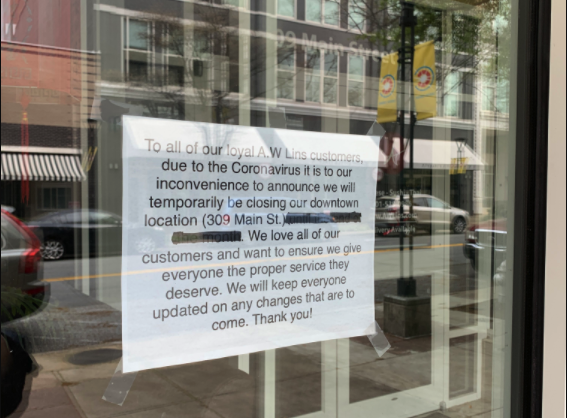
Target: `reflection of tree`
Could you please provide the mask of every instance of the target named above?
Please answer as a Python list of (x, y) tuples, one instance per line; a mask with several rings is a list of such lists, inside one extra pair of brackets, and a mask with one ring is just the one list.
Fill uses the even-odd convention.
[[(449, 94), (462, 83), (470, 83), (474, 86), (467, 77), (460, 78), (456, 85), (449, 81), (451, 74), (461, 69), (469, 74), (483, 74), (501, 81), (509, 81), (511, 34), (509, 24), (511, 17), (511, 0), (454, 0), (450, 2), (444, 2), (444, 10), (435, 7), (439, 2), (435, 0), (416, 1), (415, 10), (417, 24), (415, 31), (415, 44), (432, 40), (436, 41), (436, 50), (442, 52), (444, 61), (440, 62), (438, 54), (437, 77), (440, 85), (444, 86), (444, 95)], [(342, 9), (342, 13), (347, 16), (349, 29), (353, 33), (360, 39), (365, 41), (374, 47), (393, 51), (399, 49), (401, 42), (401, 29), (399, 24), (403, 6), (399, 0), (350, 0), (348, 5)]]
[[(160, 116), (160, 107), (173, 107), (175, 116), (184, 115), (188, 104), (211, 107), (215, 121), (221, 124), (233, 116), (229, 111), (231, 107), (227, 102), (230, 95), (229, 77), (231, 60), (235, 55), (238, 60), (238, 45), (237, 30), (229, 26), (227, 10), (196, 7), (195, 20), (189, 23), (180, 17), (171, 15), (159, 10), (147, 14), (143, 19), (151, 26), (147, 36), (151, 50), (163, 57), (163, 62), (155, 64), (153, 69), (149, 71), (146, 79), (137, 85), (154, 92), (158, 100), (148, 101), (144, 103), (153, 116)], [(130, 83), (138, 81), (131, 78)], [(194, 103), (187, 101), (192, 99)]]
[[(249, 103), (253, 98), (266, 96), (266, 91), (259, 90), (257, 85), (251, 85), (250, 97), (241, 97), (239, 93), (239, 75), (242, 70), (240, 37), (249, 35), (241, 32), (239, 28), (230, 24), (235, 12), (234, 8), (215, 5), (194, 4), (194, 19), (190, 21), (177, 16), (173, 16), (161, 10), (150, 12), (143, 18), (151, 27), (147, 36), (151, 49), (164, 55), (164, 65), (156, 64), (142, 81), (130, 78), (130, 85), (142, 87), (155, 93), (160, 100), (150, 101), (143, 103), (153, 116), (160, 116), (160, 107), (167, 106), (174, 108), (174, 114), (180, 117), (185, 114), (187, 105), (191, 104), (212, 110), (212, 121), (223, 124), (234, 122), (238, 116), (238, 108)], [(266, 68), (267, 62), (266, 47), (263, 40), (250, 36), (250, 55), (246, 54), (249, 67), (247, 77), (252, 80), (270, 70)], [(277, 54), (277, 65), (290, 59), (294, 51), (294, 47)]]

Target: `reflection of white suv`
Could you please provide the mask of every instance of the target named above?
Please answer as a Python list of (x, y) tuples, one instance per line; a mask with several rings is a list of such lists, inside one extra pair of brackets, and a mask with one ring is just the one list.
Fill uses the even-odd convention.
[(410, 196), (404, 196), (404, 211), (402, 216), (400, 212), (400, 196), (385, 196), (377, 198), (376, 209), (376, 227), (378, 233), (384, 233), (390, 231), (394, 228), (408, 224), (412, 225), (417, 229), (422, 229), (430, 231), (433, 225), (444, 227), (450, 227), (454, 233), (460, 234), (465, 232), (469, 221), (470, 216), (467, 211), (453, 207), (441, 200), (429, 195), (417, 194), (414, 197), (413, 215), (410, 215)]

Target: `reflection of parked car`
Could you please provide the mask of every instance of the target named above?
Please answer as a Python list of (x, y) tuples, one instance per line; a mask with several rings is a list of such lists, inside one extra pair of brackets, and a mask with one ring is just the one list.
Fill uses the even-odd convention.
[[(64, 257), (80, 255), (82, 251), (82, 233), (87, 230), (90, 255), (105, 255), (120, 254), (122, 250), (122, 238), (123, 226), (121, 216), (107, 212), (96, 210), (70, 210), (49, 214), (27, 224), (42, 241), (42, 255), (45, 260), (58, 260)], [(135, 248), (138, 253), (148, 253), (157, 249), (165, 239), (157, 233), (162, 228), (146, 228), (136, 225), (126, 226), (135, 244)]]
[(42, 270), (40, 250), (40, 242), (30, 229), (17, 219), (2, 209), (1, 216), (1, 276), (2, 298), (2, 322), (15, 319), (35, 312), (47, 299), (49, 292), (49, 285), (41, 282), (42, 278)]
[(432, 226), (450, 227), (453, 232), (461, 234), (465, 232), (469, 221), (470, 216), (467, 211), (453, 207), (441, 200), (429, 195), (417, 194), (414, 197), (414, 214), (410, 217), (410, 196), (404, 196), (404, 216), (400, 215), (400, 196), (385, 196), (377, 198), (376, 211), (376, 227), (378, 232), (382, 233), (390, 231), (401, 225), (412, 225), (417, 230), (421, 229), (431, 231)]
[(119, 216), (107, 212), (91, 210), (67, 210), (46, 215), (38, 219), (28, 223), (28, 225), (42, 241), (42, 255), (45, 260), (58, 260), (66, 256), (81, 254), (82, 248), (82, 231), (88, 231), (88, 238), (91, 255), (96, 252), (97, 232), (101, 234), (100, 238), (104, 244), (104, 253), (119, 253), (121, 248), (121, 236), (122, 222)]
[(507, 219), (501, 219), (499, 220), (492, 220), (472, 225), (468, 228), (465, 234), (466, 243), (464, 247), (464, 254), (471, 262), (472, 267), (477, 269), (478, 265), (478, 261), (485, 253), (487, 257), (493, 250), (495, 255), (494, 266), (500, 266), (506, 259), (507, 237)]

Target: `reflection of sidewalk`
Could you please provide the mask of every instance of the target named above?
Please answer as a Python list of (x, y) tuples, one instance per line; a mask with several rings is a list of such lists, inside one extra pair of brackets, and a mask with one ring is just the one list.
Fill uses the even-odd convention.
[[(263, 405), (264, 400), (261, 389), (262, 379), (254, 379), (255, 373), (248, 375), (238, 370), (233, 359), (223, 359), (196, 364), (139, 372), (122, 407), (107, 402), (102, 399), (117, 366), (121, 347), (120, 343), (93, 347), (38, 354), (34, 357), (41, 368), (38, 376), (28, 385), (27, 402), (13, 418), (252, 418), (257, 405)], [(427, 366), (431, 339), (404, 341), (391, 339), (394, 347), (380, 360), (371, 346), (363, 339), (351, 340), (351, 394), (362, 399), (351, 398), (351, 402), (383, 396), (428, 383)], [(287, 417), (301, 416), (320, 407), (321, 397), (321, 349), (318, 343), (278, 350), (276, 393), (278, 408)], [(486, 418), (490, 416), (490, 399), (484, 399), (442, 412), (433, 412), (418, 418), (456, 418), (477, 417)], [(328, 418), (352, 418), (342, 416)]]
[[(252, 416), (254, 399), (253, 380), (250, 376), (232, 367), (228, 360), (221, 360), (194, 365), (140, 372), (136, 377), (133, 387), (122, 407), (106, 402), (102, 398), (118, 364), (118, 360), (104, 362), (104, 358), (100, 357), (103, 362), (90, 365), (78, 365), (70, 363), (80, 357), (85, 348), (58, 352), (37, 354), (35, 358), (42, 368), (38, 376), (29, 383), (25, 398), (29, 401), (20, 408), (23, 413), (15, 414), (13, 418), (91, 418), (104, 417), (149, 418), (174, 417), (201, 418), (216, 418), (229, 417), (248, 418)], [(103, 351), (112, 355), (112, 351), (120, 352), (120, 344), (92, 347), (88, 349), (94, 359), (98, 357), (95, 353)]]
[(51, 296), (49, 304), (39, 313), (7, 325), (6, 328), (18, 333), (25, 338), (29, 351), (33, 353), (45, 352), (121, 341), (121, 313), (107, 305), (97, 301), (74, 289), (70, 283), (51, 283)]
[[(24, 404), (14, 418), (248, 418), (255, 416), (255, 408), (264, 404), (262, 389), (262, 373), (253, 366), (250, 375), (238, 370), (234, 359), (224, 359), (189, 365), (139, 372), (122, 407), (106, 402), (102, 398), (117, 367), (121, 353), (121, 344), (107, 344), (39, 354), (34, 356), (41, 369), (38, 376), (29, 382)], [(350, 345), (351, 358), (350, 367), (351, 402), (395, 394), (410, 388), (428, 384), (431, 378), (430, 361), (431, 339), (403, 340), (388, 336), (393, 347), (381, 360), (365, 338), (353, 339)], [(276, 398), (279, 411), (290, 417), (303, 416), (320, 408), (323, 390), (321, 378), (321, 344), (312, 344), (278, 350), (276, 357)], [(445, 418), (490, 417), (490, 397), (442, 412), (433, 412), (418, 418)], [(490, 376), (484, 376), (485, 381), (489, 382)], [(328, 418), (352, 418), (343, 416)], [(491, 364), (491, 358), (484, 360)]]

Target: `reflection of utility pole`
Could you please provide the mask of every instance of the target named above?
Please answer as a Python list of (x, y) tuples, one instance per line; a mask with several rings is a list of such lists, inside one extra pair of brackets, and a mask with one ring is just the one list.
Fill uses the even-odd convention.
[[(404, 230), (400, 230), (400, 278), (398, 282), (398, 296), (411, 297), (417, 296), (416, 282), (413, 276), (413, 254), (414, 240), (411, 222), (404, 221), (404, 185), (404, 149), (406, 114), (406, 108), (410, 117), (409, 135), (410, 163), (409, 219), (413, 221), (414, 207), (414, 136), (416, 117), (414, 110), (413, 71), (415, 44), (415, 28), (417, 21), (415, 14), (415, 4), (407, 1), (401, 0), (402, 12), (400, 21), (401, 33), (401, 45), (399, 51), (399, 61), (401, 68), (401, 86), (400, 93), (403, 99), (401, 109), (399, 113), (401, 165), (400, 174), (400, 224), (402, 228), (409, 227), (410, 274), (407, 280), (404, 276)], [(407, 77), (406, 65), (409, 65), (411, 77)], [(410, 37), (408, 43), (407, 34), (408, 27), (410, 31)]]

